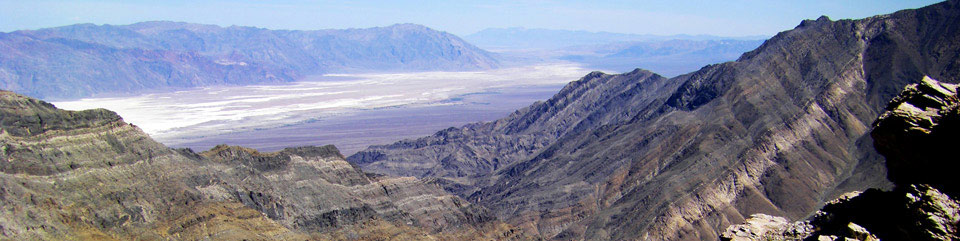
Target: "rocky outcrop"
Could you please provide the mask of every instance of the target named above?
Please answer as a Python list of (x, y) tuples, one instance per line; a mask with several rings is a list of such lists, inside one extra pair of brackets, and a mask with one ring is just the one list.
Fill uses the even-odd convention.
[(74, 112), (65, 112), (57, 109), (49, 103), (27, 98), (7, 91), (0, 91), (0, 124), (3, 128), (0, 132), (0, 138), (4, 139), (0, 147), (0, 153), (11, 160), (19, 160), (0, 162), (0, 172), (10, 174), (53, 175), (78, 169), (93, 168), (101, 168), (132, 163), (144, 159), (172, 155), (171, 151), (157, 142), (150, 140), (134, 126), (124, 123), (120, 117), (114, 113), (103, 109), (99, 109)]
[(0, 239), (33, 240), (90, 239), (147, 239), (284, 240), (291, 239), (352, 238), (357, 234), (369, 239), (377, 239), (395, 235), (388, 230), (401, 230), (420, 238), (455, 237), (466, 239), (484, 237), (525, 238), (510, 226), (494, 221), (482, 208), (444, 191), (432, 182), (410, 177), (390, 177), (369, 175), (347, 162), (334, 146), (289, 148), (279, 152), (265, 153), (242, 147), (220, 146), (199, 154), (187, 149), (174, 150), (155, 142), (135, 126), (126, 123), (114, 113), (106, 110), (66, 111), (57, 109), (51, 104), (8, 92), (0, 92), (0, 203)]
[[(960, 34), (960, 1), (949, 1), (922, 8), (857, 20), (833, 21), (826, 17), (804, 21), (793, 30), (782, 32), (736, 61), (707, 66), (695, 72), (666, 80), (640, 71), (617, 75), (591, 74), (572, 84), (546, 102), (535, 104), (499, 121), (445, 130), (425, 138), (372, 147), (347, 159), (362, 167), (380, 173), (413, 175), (445, 181), (445, 188), (492, 210), (496, 215), (545, 238), (606, 240), (642, 239), (659, 240), (714, 240), (730, 225), (739, 223), (754, 213), (765, 213), (795, 220), (808, 216), (825, 202), (849, 191), (873, 187), (890, 188), (882, 156), (873, 148), (869, 128), (888, 102), (906, 85), (918, 82), (924, 74), (951, 83), (959, 82)], [(483, 167), (464, 169), (462, 163)], [(576, 93), (591, 93), (589, 98), (581, 98)], [(500, 157), (485, 153), (504, 153)]]
[(837, 199), (829, 202), (809, 220), (790, 223), (784, 217), (776, 217), (763, 214), (755, 214), (743, 224), (732, 225), (720, 236), (721, 240), (908, 240), (960, 240), (960, 201), (926, 184), (913, 184), (899, 187), (891, 191), (883, 191), (876, 189), (870, 189), (864, 192), (854, 192), (848, 193)]
[(960, 196), (960, 190), (957, 190), (955, 172), (960, 169), (960, 163), (954, 150), (956, 137), (960, 135), (960, 100), (957, 96), (957, 85), (937, 81), (925, 76), (920, 83), (907, 86), (905, 90), (888, 104), (887, 111), (880, 116), (875, 123), (875, 127), (871, 134), (874, 140), (874, 144), (878, 151), (885, 156), (888, 169), (888, 178), (897, 185), (928, 184), (953, 196)]
[(771, 216), (764, 214), (752, 214), (743, 224), (733, 225), (727, 228), (725, 232), (721, 234), (721, 240), (745, 241), (750, 240), (799, 240), (807, 236), (811, 232), (812, 226), (805, 222), (799, 222), (791, 223), (786, 219), (782, 217)]
[(863, 193), (850, 194), (850, 197), (829, 202), (812, 218), (811, 223), (816, 231), (811, 236), (831, 236), (852, 238), (858, 240), (955, 240), (959, 238), (958, 227), (960, 220), (960, 202), (932, 187), (922, 184), (899, 186), (894, 191), (881, 191), (873, 188)]

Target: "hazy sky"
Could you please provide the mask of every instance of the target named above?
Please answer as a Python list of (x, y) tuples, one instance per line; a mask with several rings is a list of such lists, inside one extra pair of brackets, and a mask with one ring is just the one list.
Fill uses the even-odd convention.
[(796, 1), (762, 0), (688, 1), (684, 0), (662, 1), (629, 1), (607, 0), (585, 1), (546, 0), (424, 1), (371, 1), (305, 0), (255, 1), (147, 0), (89, 0), (85, 1), (41, 0), (0, 0), (0, 31), (6, 32), (23, 29), (33, 29), (83, 23), (108, 24), (124, 24), (152, 20), (172, 20), (228, 26), (233, 25), (254, 26), (275, 29), (297, 29), (356, 28), (382, 26), (398, 23), (415, 23), (460, 35), (470, 34), (488, 27), (522, 27), (667, 35), (674, 34), (703, 34), (729, 36), (770, 35), (795, 27), (802, 19), (814, 19), (824, 14), (834, 19), (858, 18), (887, 13), (902, 9), (922, 7), (940, 1), (922, 0), (808, 0)]

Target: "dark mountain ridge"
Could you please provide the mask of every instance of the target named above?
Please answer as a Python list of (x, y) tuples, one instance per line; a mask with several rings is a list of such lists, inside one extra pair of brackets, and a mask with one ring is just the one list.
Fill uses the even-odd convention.
[(846, 191), (874, 187), (889, 188), (882, 157), (873, 149), (869, 128), (889, 100), (905, 86), (925, 75), (950, 83), (960, 82), (960, 1), (949, 1), (914, 10), (909, 10), (857, 20), (807, 19), (794, 29), (779, 33), (755, 50), (742, 55), (737, 61), (706, 66), (695, 72), (668, 79), (640, 70), (617, 75), (594, 73), (572, 83), (548, 101), (536, 103), (501, 120), (448, 129), (429, 137), (373, 147), (347, 158), (369, 171), (439, 179), (446, 189), (492, 210), (500, 217), (535, 234), (554, 239), (596, 239), (713, 240), (730, 224), (739, 223), (753, 213), (767, 213), (795, 219), (804, 218), (827, 201)]
[(359, 29), (304, 31), (280, 30), (236, 26), (224, 27), (189, 23), (156, 21), (127, 25), (105, 25), (81, 24), (61, 27), (0, 33), (0, 88), (42, 98), (75, 98), (99, 94), (136, 93), (141, 91), (216, 85), (235, 85), (290, 82), (307, 75), (339, 72), (450, 70), (469, 70), (495, 68), (499, 64), (489, 53), (476, 47), (449, 33), (437, 31), (416, 24), (399, 24), (386, 27)]

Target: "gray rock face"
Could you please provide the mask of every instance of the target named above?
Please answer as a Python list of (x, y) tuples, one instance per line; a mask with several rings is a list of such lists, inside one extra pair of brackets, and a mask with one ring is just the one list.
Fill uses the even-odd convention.
[(337, 30), (298, 31), (276, 30), (235, 26), (224, 28), (216, 26), (173, 22), (143, 22), (122, 26), (84, 24), (0, 34), (0, 88), (40, 98), (72, 98), (103, 94), (127, 94), (146, 91), (216, 85), (239, 85), (259, 83), (280, 83), (292, 81), (306, 75), (337, 72), (380, 71), (460, 70), (496, 68), (498, 63), (490, 54), (449, 33), (436, 31), (419, 25), (401, 24), (378, 28)]
[[(173, 150), (154, 141), (136, 127), (126, 123), (114, 113), (106, 110), (93, 110), (77, 112), (60, 110), (45, 102), (4, 91), (0, 95), (0, 202), (0, 239), (32, 240), (93, 239), (152, 239), (217, 239), (221, 240), (324, 239), (319, 235), (341, 230), (362, 233), (367, 229), (422, 234), (470, 232), (492, 223), (492, 218), (476, 205), (449, 194), (433, 183), (411, 177), (372, 177), (347, 162), (334, 146), (289, 148), (275, 153), (262, 153), (242, 147), (220, 146), (199, 154), (189, 150)], [(510, 227), (497, 226), (491, 235), (513, 237)], [(374, 239), (394, 235), (374, 233), (363, 237)]]
[[(890, 188), (881, 156), (871, 146), (870, 125), (899, 90), (926, 75), (951, 83), (960, 81), (960, 24), (960, 2), (950, 1), (915, 10), (910, 10), (858, 20), (806, 20), (793, 30), (783, 32), (733, 62), (707, 66), (695, 72), (669, 79), (655, 78), (637, 71), (620, 75), (591, 74), (564, 89), (577, 90), (585, 84), (596, 84), (591, 89), (561, 92), (546, 102), (535, 104), (499, 121), (445, 130), (431, 137), (372, 147), (347, 159), (375, 172), (445, 179), (446, 188), (484, 206), (527, 231), (555, 239), (593, 239), (713, 240), (730, 224), (739, 223), (752, 213), (766, 213), (796, 219), (809, 215), (823, 203), (847, 191), (878, 187)], [(483, 167), (460, 173), (445, 170), (463, 170), (461, 162)], [(595, 93), (596, 98), (576, 98), (574, 93)], [(556, 112), (556, 106), (569, 106)]]

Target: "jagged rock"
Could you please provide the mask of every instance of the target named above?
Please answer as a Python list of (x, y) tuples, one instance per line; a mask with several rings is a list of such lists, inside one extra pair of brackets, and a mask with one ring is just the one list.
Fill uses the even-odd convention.
[[(960, 203), (932, 187), (925, 185), (910, 185), (903, 187), (899, 187), (893, 191), (884, 191), (873, 189), (862, 192), (845, 193), (842, 197), (829, 202), (808, 221), (799, 221), (792, 224), (782, 217), (771, 217), (763, 214), (755, 215), (742, 224), (730, 226), (720, 238), (726, 240), (859, 240), (865, 241), (874, 240), (958, 240), (958, 226), (960, 222)], [(802, 223), (806, 229), (794, 229), (801, 232), (781, 232)]]
[(888, 169), (888, 178), (897, 185), (928, 184), (953, 196), (959, 195), (955, 176), (956, 170), (960, 170), (960, 160), (954, 150), (956, 137), (960, 135), (960, 100), (957, 95), (958, 85), (940, 82), (925, 76), (920, 83), (907, 86), (903, 91), (888, 104), (887, 109), (874, 124), (875, 128), (871, 134), (878, 152), (886, 157)]
[(790, 223), (786, 218), (767, 215), (765, 214), (753, 214), (743, 224), (731, 225), (721, 236), (721, 240), (739, 241), (754, 240), (799, 240), (812, 232), (812, 228), (808, 223), (802, 222), (798, 222)]
[(870, 241), (878, 241), (875, 235), (872, 234), (863, 227), (851, 222), (852, 223), (848, 223), (846, 231), (846, 235), (853, 239), (859, 240)]
[(957, 227), (960, 217), (957, 212), (960, 203), (929, 185), (917, 185), (901, 186), (894, 190), (887, 192), (874, 189), (830, 202), (812, 218), (811, 223), (816, 231), (813, 235), (830, 235), (853, 238), (859, 240), (879, 239), (884, 240), (955, 240), (960, 237), (957, 232)]

